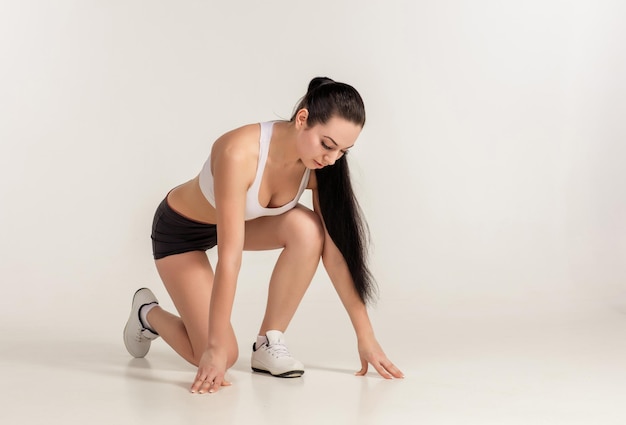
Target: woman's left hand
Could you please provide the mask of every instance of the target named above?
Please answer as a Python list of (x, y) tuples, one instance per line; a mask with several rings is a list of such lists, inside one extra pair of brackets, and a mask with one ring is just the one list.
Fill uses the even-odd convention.
[(361, 364), (361, 370), (356, 373), (357, 376), (364, 376), (368, 370), (369, 364), (371, 364), (382, 377), (386, 379), (399, 378), (404, 378), (404, 374), (389, 360), (378, 343), (374, 338), (363, 341), (359, 340), (358, 348)]

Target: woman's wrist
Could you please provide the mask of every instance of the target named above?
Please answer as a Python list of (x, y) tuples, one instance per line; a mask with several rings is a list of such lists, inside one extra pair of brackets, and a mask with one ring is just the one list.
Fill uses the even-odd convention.
[(356, 330), (355, 328), (357, 340), (360, 341), (365, 341), (373, 339), (375, 339), (374, 331), (373, 330), (371, 326), (367, 329), (362, 329)]
[(374, 331), (368, 316), (367, 311), (364, 305), (353, 309), (349, 313), (356, 335), (356, 336), (359, 341), (374, 338)]

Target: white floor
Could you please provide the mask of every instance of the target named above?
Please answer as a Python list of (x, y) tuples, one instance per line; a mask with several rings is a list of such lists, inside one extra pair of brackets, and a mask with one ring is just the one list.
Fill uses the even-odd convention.
[[(372, 313), (380, 340), (389, 356), (407, 374), (405, 380), (385, 381), (373, 373), (364, 378), (352, 376), (359, 367), (354, 336), (342, 311), (305, 301), (288, 334), (289, 347), (308, 367), (302, 379), (280, 379), (249, 372), (249, 337), (239, 334), (242, 357), (228, 375), (234, 385), (211, 395), (192, 395), (187, 391), (196, 370), (180, 359), (159, 339), (145, 359), (131, 359), (125, 351), (120, 333), (127, 314), (118, 308), (106, 327), (95, 321), (93, 327), (72, 325), (71, 314), (46, 322), (3, 323), (0, 353), (1, 395), (0, 423), (5, 424), (213, 424), (487, 424), (605, 425), (626, 423), (626, 315), (611, 307), (569, 313), (535, 316), (424, 313), (416, 306), (398, 300), (388, 301)], [(240, 306), (234, 314), (240, 328), (259, 319), (248, 320), (246, 306)]]

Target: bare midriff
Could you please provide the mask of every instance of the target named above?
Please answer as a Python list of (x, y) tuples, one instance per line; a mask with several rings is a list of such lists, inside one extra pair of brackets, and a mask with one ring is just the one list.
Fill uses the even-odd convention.
[(207, 200), (200, 189), (198, 176), (195, 178), (173, 189), (168, 195), (167, 200), (170, 207), (183, 216), (195, 221), (215, 224), (217, 221), (216, 210)]

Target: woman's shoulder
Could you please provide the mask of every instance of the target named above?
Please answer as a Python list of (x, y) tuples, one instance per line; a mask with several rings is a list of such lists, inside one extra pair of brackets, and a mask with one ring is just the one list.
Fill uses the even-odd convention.
[(254, 138), (258, 141), (258, 139), (260, 136), (261, 127), (260, 123), (252, 123), (234, 129), (226, 133), (220, 137), (220, 139), (224, 138), (231, 139), (244, 140)]
[(225, 156), (238, 158), (258, 155), (258, 145), (260, 137), (260, 125), (256, 123), (242, 126), (226, 133), (219, 137), (215, 142), (212, 149), (212, 155), (217, 156)]

